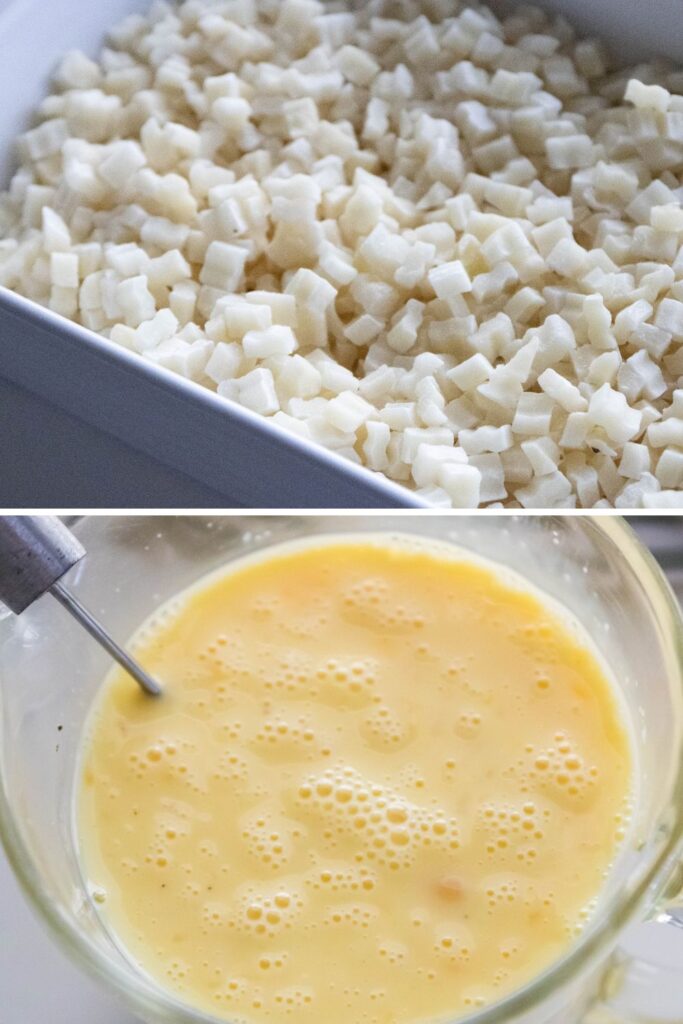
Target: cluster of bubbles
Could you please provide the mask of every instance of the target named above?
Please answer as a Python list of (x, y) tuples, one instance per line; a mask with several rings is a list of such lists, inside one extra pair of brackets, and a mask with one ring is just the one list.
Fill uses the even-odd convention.
[(471, 958), (473, 950), (471, 940), (462, 934), (460, 929), (450, 928), (436, 936), (433, 947), (433, 951), (437, 960), (446, 962), (452, 965), (467, 963)]
[[(243, 1001), (250, 989), (249, 982), (244, 978), (230, 978), (225, 981), (223, 989), (215, 992), (213, 997), (215, 1002), (224, 1002), (231, 1003), (234, 1001)], [(261, 999), (255, 993), (252, 993), (253, 1005), (254, 1009), (258, 1009), (262, 1006)], [(232, 1018), (237, 1024), (239, 1018)], [(248, 1024), (245, 1020), (239, 1024)], [(220, 973), (219, 968), (216, 973)]]
[(280, 648), (275, 656), (268, 658), (259, 679), (264, 692), (291, 699), (314, 700), (318, 695), (318, 689), (314, 678), (315, 672), (315, 664), (313, 658), (294, 645), (285, 649)]
[(281, 717), (265, 720), (252, 739), (251, 744), (257, 753), (268, 758), (287, 760), (292, 759), (309, 758), (315, 755), (314, 742), (316, 738), (316, 732), (304, 718), (299, 718), (294, 725)]
[(486, 998), (482, 996), (470, 995), (465, 995), (462, 1001), (464, 1006), (468, 1008), (478, 1009), (484, 1007), (487, 1002)]
[(296, 617), (284, 616), (282, 620), (278, 622), (278, 629), (281, 634), (290, 641), (299, 642), (309, 640), (316, 640), (329, 624), (329, 620), (327, 616), (317, 611), (312, 612), (299, 609)]
[[(314, 1003), (316, 994), (313, 988), (306, 986), (290, 986), (279, 989), (266, 1001), (259, 986), (250, 985), (244, 978), (231, 978), (225, 984), (224, 988), (213, 995), (214, 1002), (243, 1005), (249, 1000), (252, 1009), (260, 1011), (265, 1017), (275, 1011), (279, 1015), (283, 1013), (288, 1016), (310, 1008)], [(235, 1010), (231, 1004), (230, 1017), (232, 1024), (250, 1024), (249, 1018), (236, 1015)]]
[(186, 979), (190, 969), (189, 965), (180, 959), (177, 959), (170, 962), (166, 969), (166, 974), (176, 987), (182, 988), (184, 980)]
[(468, 662), (472, 660), (471, 656), (467, 656), (459, 660), (450, 662), (440, 669), (440, 677), (448, 686), (447, 692), (450, 696), (455, 688), (464, 694), (477, 699), (485, 699), (488, 692), (487, 688), (483, 686), (480, 680), (474, 681), (471, 676), (471, 668)]
[(578, 913), (577, 919), (570, 930), (571, 934), (575, 936), (580, 935), (585, 928), (590, 919), (594, 916), (598, 902), (597, 896), (585, 903)]
[(378, 677), (379, 665), (376, 659), (369, 657), (349, 657), (340, 656), (326, 659), (316, 670), (314, 676), (317, 684), (320, 699), (329, 703), (336, 707), (361, 707), (371, 702)]
[(216, 765), (211, 777), (215, 781), (245, 785), (250, 779), (249, 765), (245, 759), (235, 751), (235, 747), (231, 746), (219, 754)]
[(288, 864), (294, 854), (296, 841), (301, 837), (301, 829), (284, 817), (270, 814), (250, 816), (243, 824), (241, 835), (251, 856), (264, 866), (277, 870)]
[[(296, 669), (289, 658), (283, 658), (281, 667), (274, 664), (274, 647), (268, 641), (240, 636), (240, 628), (236, 624), (231, 630), (230, 640), (220, 636), (195, 655), (203, 668), (203, 680), (211, 697), (211, 705), (226, 705), (233, 702), (240, 691), (253, 695), (257, 690), (296, 690)], [(309, 678), (310, 670), (309, 666), (304, 674), (304, 681)]]
[(228, 913), (227, 909), (223, 904), (214, 902), (206, 902), (202, 908), (202, 918), (205, 924), (210, 928), (220, 928), (226, 925), (228, 918)]
[(462, 738), (469, 739), (477, 737), (483, 720), (482, 716), (479, 712), (471, 711), (463, 711), (458, 717), (455, 728), (456, 734)]
[(174, 768), (176, 764), (174, 760), (178, 752), (179, 742), (160, 738), (154, 743), (146, 745), (144, 749), (131, 750), (128, 756), (128, 762), (135, 777), (139, 780), (146, 778), (150, 772), (156, 767)]
[(286, 1015), (290, 1015), (296, 1011), (303, 1009), (313, 1004), (315, 997), (315, 993), (313, 989), (309, 987), (295, 986), (290, 986), (275, 993), (273, 1000), (276, 1005), (285, 1011)]
[(402, 964), (408, 960), (409, 956), (409, 950), (404, 944), (393, 941), (383, 941), (378, 945), (377, 950), (379, 956), (388, 963), (392, 965)]
[(615, 840), (620, 843), (625, 839), (629, 825), (632, 819), (633, 811), (633, 803), (630, 796), (624, 800), (621, 811), (617, 812), (614, 816), (615, 830)]
[(281, 970), (285, 965), (289, 958), (289, 954), (283, 951), (281, 952), (261, 955), (258, 960), (258, 966), (260, 970), (267, 971), (273, 970), (274, 971)]
[[(279, 1016), (284, 1013), (287, 1017), (311, 1008), (315, 1000), (315, 990), (307, 985), (290, 985), (276, 989), (266, 998), (261, 987), (252, 983), (245, 978), (228, 978), (214, 994), (214, 1002), (225, 1002), (230, 1008), (230, 1020), (235, 1024), (249, 1024), (249, 1019), (236, 1015), (237, 1006), (244, 1007), (249, 1003), (251, 1009), (260, 1011), (266, 1017), (273, 1013)], [(272, 954), (259, 957), (258, 968), (264, 972), (269, 972), (283, 967), (287, 958), (286, 954)]]
[(343, 619), (352, 623), (366, 628), (398, 633), (410, 629), (418, 630), (425, 626), (426, 616), (416, 607), (410, 608), (405, 603), (398, 603), (393, 596), (388, 581), (381, 578), (368, 577), (351, 585), (342, 593), (340, 609)]
[(416, 730), (414, 724), (402, 720), (398, 714), (385, 703), (379, 703), (362, 722), (359, 729), (361, 736), (368, 747), (379, 752), (395, 751), (404, 748), (414, 739)]
[(405, 762), (402, 767), (397, 767), (392, 770), (392, 778), (395, 784), (395, 788), (407, 793), (414, 790), (419, 792), (424, 790), (426, 785), (426, 781), (423, 773), (418, 765), (414, 762)]
[[(176, 841), (189, 836), (190, 828), (186, 823), (174, 816), (163, 814), (157, 817), (152, 838), (144, 857), (145, 864), (154, 868), (165, 869), (173, 863), (173, 846)], [(124, 858), (121, 863), (126, 873), (133, 874), (139, 869), (137, 862), (131, 858)]]
[(367, 904), (353, 902), (345, 904), (338, 903), (327, 908), (323, 921), (325, 925), (334, 927), (344, 925), (364, 929), (368, 929), (373, 921), (377, 918), (379, 913), (377, 909)]
[(547, 664), (551, 665), (559, 661), (559, 651), (562, 640), (558, 637), (557, 626), (553, 621), (542, 618), (512, 627), (508, 632), (508, 636), (522, 652), (527, 653), (534, 659), (538, 658), (540, 644), (543, 649), (544, 659)]
[(196, 770), (197, 764), (198, 743), (186, 738), (182, 739), (176, 738), (170, 739), (160, 736), (150, 743), (147, 739), (145, 746), (128, 752), (127, 758), (130, 769), (136, 780), (145, 782), (146, 787), (167, 786), (170, 780), (181, 784), (183, 788), (198, 794), (206, 794), (206, 781), (201, 773)]
[[(222, 738), (235, 742), (239, 741), (241, 737), (243, 729), (243, 723), (239, 720), (234, 720), (233, 719), (223, 721), (219, 727)], [(225, 689), (225, 687), (220, 687), (221, 689)]]
[(412, 865), (420, 848), (432, 846), (447, 850), (457, 850), (460, 844), (457, 824), (453, 818), (436, 810), (421, 808), (385, 785), (371, 782), (352, 767), (338, 766), (312, 775), (299, 786), (297, 801), (301, 809), (313, 811), (328, 823), (333, 844), (335, 831), (338, 836), (355, 836), (360, 846), (362, 859), (396, 870)]
[(166, 811), (156, 817), (155, 832), (155, 837), (159, 840), (165, 843), (174, 843), (176, 840), (185, 838), (189, 835), (190, 829), (187, 820), (174, 813)]
[(548, 810), (541, 811), (533, 801), (526, 801), (519, 808), (511, 805), (488, 803), (479, 808), (477, 818), (477, 828), (484, 836), (486, 853), (494, 858), (513, 851), (518, 861), (533, 862), (537, 856), (540, 843), (544, 840), (545, 836), (540, 820), (549, 816)]
[(258, 891), (253, 887), (239, 899), (236, 908), (228, 917), (228, 926), (248, 935), (256, 937), (270, 938), (289, 928), (300, 913), (304, 906), (304, 900), (301, 894), (291, 888), (282, 888), (268, 892)]
[[(239, 628), (234, 628), (231, 632), (230, 640), (223, 634), (218, 635), (196, 654), (199, 669), (197, 678), (201, 681), (214, 681), (215, 673), (220, 673), (227, 667), (244, 654), (244, 649), (239, 637)], [(220, 697), (224, 695), (225, 691), (218, 691), (213, 687), (214, 693), (220, 704)]]
[(598, 767), (586, 764), (575, 743), (565, 732), (559, 731), (554, 735), (552, 743), (542, 750), (531, 746), (527, 747), (529, 766), (528, 776), (536, 788), (557, 803), (567, 807), (588, 806), (597, 794), (597, 785), (600, 775)]
[(144, 861), (146, 865), (163, 870), (173, 863), (173, 858), (167, 844), (159, 840), (155, 840), (150, 844), (144, 857)]
[(317, 870), (309, 874), (305, 882), (312, 890), (334, 893), (343, 893), (370, 892), (374, 890), (377, 884), (377, 876), (367, 866), (345, 865), (346, 866), (332, 868), (328, 867)]
[(274, 619), (281, 607), (281, 601), (276, 595), (267, 593), (263, 590), (259, 595), (251, 600), (245, 609), (248, 616), (260, 623), (267, 623)]
[(489, 879), (485, 892), (486, 897), (489, 908), (494, 909), (508, 905), (517, 903), (519, 899), (519, 887), (517, 879), (511, 876), (506, 876), (493, 879)]

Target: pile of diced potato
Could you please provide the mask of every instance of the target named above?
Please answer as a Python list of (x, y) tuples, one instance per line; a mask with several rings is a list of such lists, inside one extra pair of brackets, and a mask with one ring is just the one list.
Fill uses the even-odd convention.
[(310, 440), (406, 485), (434, 507), (683, 507), (683, 95), (683, 73), (659, 64), (613, 73), (598, 41), (578, 41), (567, 22), (527, 7), (501, 21), (487, 7), (441, 0), (322, 4), (314, 0), (186, 0), (178, 6), (156, 1), (146, 17), (132, 16), (114, 29), (97, 62), (76, 51), (66, 55), (32, 128), (19, 139), (20, 166), (0, 204), (0, 283)]

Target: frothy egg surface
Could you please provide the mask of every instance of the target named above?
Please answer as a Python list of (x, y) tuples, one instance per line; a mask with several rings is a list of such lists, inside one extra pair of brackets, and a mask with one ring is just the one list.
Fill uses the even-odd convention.
[(524, 984), (561, 954), (582, 924), (619, 847), (631, 794), (632, 758), (628, 732), (609, 680), (587, 643), (541, 596), (463, 555), (388, 539), (356, 537), (282, 547), (213, 576), (185, 595), (172, 613), (161, 614), (140, 634), (137, 652), (144, 665), (166, 684), (163, 698), (149, 699), (119, 669), (111, 674), (91, 719), (78, 803), (78, 828), (85, 871), (108, 925), (142, 969), (186, 1002), (230, 1021), (323, 1021), (327, 1024), (409, 1024), (467, 1013)]

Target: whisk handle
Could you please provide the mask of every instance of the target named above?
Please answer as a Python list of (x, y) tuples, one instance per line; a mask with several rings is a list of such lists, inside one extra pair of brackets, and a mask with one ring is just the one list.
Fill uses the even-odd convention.
[(71, 532), (56, 516), (0, 516), (0, 599), (14, 614), (19, 614), (58, 581), (70, 568), (84, 557), (85, 549)]

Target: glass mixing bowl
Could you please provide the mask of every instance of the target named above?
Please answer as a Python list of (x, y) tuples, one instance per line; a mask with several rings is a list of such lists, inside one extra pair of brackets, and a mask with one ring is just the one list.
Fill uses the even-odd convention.
[[(679, 609), (657, 565), (626, 524), (616, 518), (407, 515), (154, 517), (96, 516), (79, 520), (74, 528), (89, 553), (66, 577), (71, 588), (120, 640), (130, 635), (157, 605), (231, 559), (297, 537), (366, 532), (403, 532), (448, 541), (514, 570), (564, 604), (581, 621), (611, 667), (631, 715), (638, 755), (640, 785), (629, 843), (613, 869), (591, 923), (562, 959), (515, 994), (466, 1018), (467, 1024), (565, 1024), (675, 1020), (652, 1009), (663, 980), (651, 963), (638, 964), (616, 950), (628, 925), (650, 918), (669, 924), (678, 921), (671, 902), (680, 888), (679, 864), (683, 846), (683, 623)], [(48, 595), (17, 618), (6, 614), (0, 623), (0, 829), (7, 852), (21, 885), (57, 940), (84, 967), (118, 992), (130, 1009), (145, 1021), (172, 1024), (208, 1024), (215, 1018), (186, 1006), (145, 976), (112, 942), (90, 901), (80, 872), (73, 821), (74, 782), (83, 723), (108, 666), (107, 658)], [(645, 1014), (633, 1013), (634, 999), (645, 1004)]]

